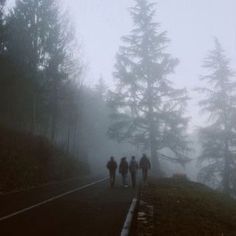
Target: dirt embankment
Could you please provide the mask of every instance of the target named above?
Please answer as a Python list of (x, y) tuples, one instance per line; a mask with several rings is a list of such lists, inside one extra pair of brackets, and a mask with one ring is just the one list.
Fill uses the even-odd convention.
[[(191, 182), (186, 180), (176, 179), (162, 179), (158, 180), (152, 179), (149, 184), (142, 189), (141, 198), (145, 203), (143, 209), (153, 207), (153, 216), (150, 223), (150, 215), (148, 218), (149, 222), (146, 221), (140, 229), (143, 235), (174, 236), (236, 236), (236, 201), (231, 198), (212, 190), (201, 184)], [(142, 218), (142, 214), (141, 212), (140, 218)], [(147, 230), (145, 234), (145, 226)]]
[(27, 188), (54, 181), (70, 178), (80, 175), (87, 172), (87, 166), (76, 158), (64, 152), (50, 143), (46, 138), (12, 130), (0, 127), (0, 192), (7, 192)]

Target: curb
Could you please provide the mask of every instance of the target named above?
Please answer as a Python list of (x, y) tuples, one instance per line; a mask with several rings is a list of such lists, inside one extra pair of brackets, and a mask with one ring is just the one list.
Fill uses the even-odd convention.
[(132, 202), (129, 209), (128, 214), (127, 213), (126, 219), (121, 232), (120, 236), (128, 236), (130, 232), (131, 227), (133, 220), (135, 211), (137, 206), (138, 200), (139, 199), (134, 198), (132, 201)]

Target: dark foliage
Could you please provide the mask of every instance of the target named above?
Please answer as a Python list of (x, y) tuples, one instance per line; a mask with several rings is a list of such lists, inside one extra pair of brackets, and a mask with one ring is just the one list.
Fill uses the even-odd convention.
[(53, 181), (57, 181), (80, 176), (88, 172), (87, 164), (81, 162), (76, 158), (53, 146), (46, 138), (39, 136), (34, 136), (28, 133), (22, 133), (4, 128), (0, 128), (0, 145), (1, 143), (0, 154), (1, 157), (0, 162), (0, 191), (2, 192), (31, 187), (46, 183)]

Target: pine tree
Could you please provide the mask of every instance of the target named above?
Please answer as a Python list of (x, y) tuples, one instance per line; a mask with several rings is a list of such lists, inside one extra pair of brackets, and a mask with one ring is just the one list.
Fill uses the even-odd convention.
[[(75, 58), (73, 52), (78, 52), (74, 44), (75, 40), (72, 28), (67, 18), (61, 12), (57, 0), (18, 0), (15, 6), (7, 19), (8, 34), (7, 53), (12, 65), (16, 66), (18, 79), (11, 84), (19, 83), (18, 88), (13, 90), (19, 98), (17, 102), (12, 101), (12, 112), (19, 113), (11, 117), (17, 117), (17, 120), (10, 123), (20, 123), (22, 128), (29, 130), (33, 133), (38, 133), (49, 136), (53, 142), (57, 134), (56, 132), (60, 117), (60, 105), (64, 104), (61, 100), (67, 89), (68, 84), (65, 82), (73, 77), (80, 77), (82, 67)], [(73, 100), (67, 96), (64, 96), (64, 99)]]
[(7, 55), (11, 62), (16, 68), (18, 72), (18, 76), (20, 79), (20, 86), (16, 92), (20, 92), (16, 96), (20, 98), (19, 108), (15, 110), (23, 111), (18, 118), (19, 121), (24, 128), (29, 130), (33, 133), (37, 132), (40, 128), (39, 125), (43, 112), (40, 111), (43, 99), (43, 88), (47, 78), (44, 73), (51, 57), (48, 48), (48, 43), (54, 32), (54, 25), (57, 24), (58, 11), (55, 0), (17, 0), (15, 6), (11, 11), (7, 19), (8, 36), (7, 34)]
[(104, 81), (103, 77), (101, 75), (99, 79), (99, 80), (95, 87), (95, 93), (103, 99), (105, 103), (105, 99), (107, 91), (107, 86), (105, 82)]
[[(60, 104), (63, 103), (63, 104), (67, 103), (70, 108), (72, 102), (73, 104), (74, 93), (77, 88), (73, 89), (72, 88), (73, 92), (69, 95), (67, 94), (70, 89), (71, 91), (71, 85), (69, 79), (73, 79), (76, 77), (80, 77), (80, 73), (76, 74), (77, 70), (81, 68), (81, 66), (78, 60), (76, 60), (77, 65), (75, 65), (75, 59), (73, 51), (78, 52), (75, 43), (75, 37), (73, 33), (72, 27), (66, 17), (58, 12), (57, 7), (54, 11), (54, 18), (48, 19), (49, 23), (51, 19), (50, 30), (50, 34), (45, 43), (47, 52), (49, 56), (48, 61), (46, 65), (46, 72), (47, 84), (47, 89), (48, 110), (50, 114), (50, 123), (49, 125), (51, 130), (50, 135), (51, 140), (54, 142), (57, 134), (58, 124), (59, 123), (58, 119), (60, 116)], [(68, 115), (67, 120), (74, 119)], [(62, 101), (62, 97), (69, 101)], [(72, 124), (70, 122), (68, 129), (69, 130)], [(71, 113), (75, 112), (72, 107)], [(66, 114), (62, 114), (63, 116)]]
[(4, 11), (5, 2), (7, 1), (4, 0), (0, 0), (0, 56), (3, 53), (5, 45), (4, 39), (5, 31), (5, 26)]
[(127, 140), (134, 145), (140, 146), (145, 150), (150, 151), (154, 168), (160, 171), (160, 165), (159, 160), (162, 156), (160, 151), (166, 148), (172, 151), (175, 156), (172, 158), (183, 163), (187, 160), (186, 155), (188, 148), (185, 132), (188, 119), (183, 117), (183, 113), (187, 98), (185, 89), (174, 89), (172, 82), (166, 77), (173, 72), (178, 63), (177, 59), (172, 57), (166, 50), (169, 42), (166, 31), (162, 32), (159, 24), (153, 21), (155, 14), (155, 3), (150, 3), (146, 0), (135, 0), (136, 4), (131, 10), (131, 14), (134, 22), (134, 27), (128, 36), (123, 37), (124, 45), (120, 47), (116, 60), (114, 76), (117, 82), (115, 91), (110, 93), (109, 102), (114, 111), (112, 115), (113, 123), (109, 130), (109, 135), (113, 138), (119, 141)]
[(235, 176), (236, 164), (234, 151), (236, 146), (236, 128), (235, 124), (236, 112), (236, 84), (233, 80), (233, 73), (230, 67), (230, 60), (226, 57), (225, 52), (217, 39), (215, 39), (215, 46), (214, 50), (210, 51), (209, 54), (204, 61), (203, 66), (209, 73), (201, 77), (202, 80), (206, 82), (206, 87), (197, 89), (206, 96), (199, 104), (203, 110), (209, 114), (209, 125), (200, 129), (200, 138), (202, 145), (202, 152), (199, 158), (204, 167), (202, 169), (199, 176), (200, 179), (216, 187), (221, 187), (227, 194), (235, 183)]

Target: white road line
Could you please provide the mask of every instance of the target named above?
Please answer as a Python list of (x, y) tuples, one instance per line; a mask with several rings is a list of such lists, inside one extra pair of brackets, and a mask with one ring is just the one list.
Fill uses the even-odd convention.
[(77, 188), (72, 190), (59, 195), (53, 197), (39, 203), (35, 204), (31, 206), (15, 212), (0, 218), (0, 222), (13, 217), (17, 215), (21, 214), (28, 211), (40, 206), (41, 206), (53, 201), (64, 197), (75, 192), (79, 191), (94, 185), (98, 183), (102, 182), (108, 179), (109, 178), (105, 178), (94, 182)]
[(3, 193), (0, 192), (0, 197), (1, 197), (4, 196), (2, 197), (8, 196), (14, 194), (25, 192), (33, 190), (42, 188), (47, 187), (53, 185), (69, 182), (74, 180), (79, 179), (79, 177), (77, 178), (72, 178), (61, 181), (56, 181), (43, 184), (36, 186), (31, 187), (23, 189), (17, 190), (12, 191)]
[(138, 201), (135, 197), (132, 201), (132, 202), (127, 215), (126, 218), (125, 222), (122, 229), (120, 236), (127, 236), (129, 235), (132, 222), (134, 216), (134, 212)]

